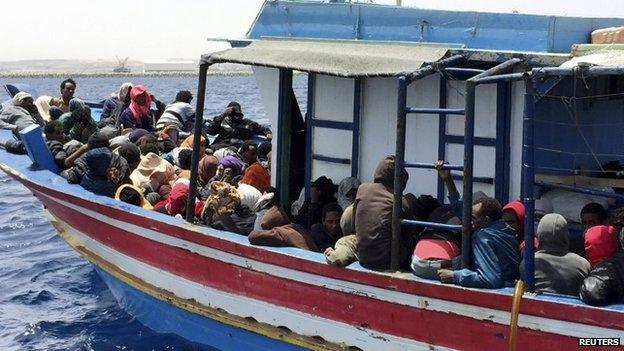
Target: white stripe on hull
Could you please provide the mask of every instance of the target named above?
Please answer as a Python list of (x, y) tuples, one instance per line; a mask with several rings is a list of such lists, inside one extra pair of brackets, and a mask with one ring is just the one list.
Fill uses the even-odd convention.
[[(50, 199), (80, 212), (88, 216), (137, 235), (168, 245), (186, 249), (206, 257), (219, 260), (227, 263), (284, 278), (338, 291), (369, 297), (426, 310), (455, 314), (481, 320), (486, 320), (505, 325), (510, 322), (510, 313), (505, 311), (428, 297), (419, 296), (336, 279), (324, 276), (307, 273), (246, 258), (197, 244), (125, 222), (121, 221), (64, 201), (44, 195)], [(596, 337), (600, 338), (617, 337), (624, 338), (624, 331), (528, 315), (520, 314), (518, 323), (519, 327), (575, 337)]]
[(371, 330), (356, 327), (343, 323), (279, 306), (244, 296), (236, 295), (199, 284), (154, 267), (137, 260), (106, 246), (73, 228), (61, 220), (49, 214), (56, 221), (60, 223), (67, 229), (67, 233), (90, 251), (124, 271), (143, 280), (148, 283), (170, 292), (183, 299), (193, 299), (203, 305), (214, 308), (220, 308), (231, 314), (243, 317), (252, 317), (259, 321), (275, 326), (285, 326), (297, 334), (312, 336), (318, 335), (331, 342), (342, 343), (368, 350), (453, 350), (450, 349)]

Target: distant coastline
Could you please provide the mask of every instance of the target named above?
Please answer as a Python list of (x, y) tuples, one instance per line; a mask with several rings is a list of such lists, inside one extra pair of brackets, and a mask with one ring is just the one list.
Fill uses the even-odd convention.
[[(51, 72), (35, 72), (19, 71), (17, 72), (0, 72), (0, 78), (47, 78), (86, 77), (159, 77), (182, 76), (198, 76), (199, 71), (194, 72), (190, 71), (174, 72), (176, 71), (158, 72), (132, 72), (126, 73), (104, 72)], [(208, 75), (230, 76), (239, 75), (251, 75), (253, 71), (237, 70), (233, 71), (209, 70)]]

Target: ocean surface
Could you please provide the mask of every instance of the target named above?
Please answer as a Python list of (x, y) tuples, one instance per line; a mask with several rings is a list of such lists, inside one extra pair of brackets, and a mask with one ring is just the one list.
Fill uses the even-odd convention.
[[(70, 248), (56, 233), (45, 217), (40, 202), (24, 187), (0, 171), (0, 350), (215, 350), (209, 347), (189, 342), (174, 335), (156, 333), (140, 323), (118, 306), (112, 295), (89, 263)], [(205, 112), (209, 116), (218, 115), (231, 100), (239, 101), (246, 116), (262, 123), (268, 122), (254, 76), (209, 76)], [(126, 81), (144, 85), (163, 102), (170, 103), (178, 90), (190, 90), (195, 95), (197, 88), (197, 77), (159, 77), (99, 78), (78, 78), (76, 96), (92, 101), (98, 101), (107, 97)], [(27, 83), (33, 86), (40, 95), (59, 95), (60, 78), (30, 78), (5, 80), (0, 77), (0, 85), (11, 83)], [(301, 108), (305, 112), (306, 76), (295, 76), (293, 85)], [(0, 100), (4, 101), (9, 97), (0, 91)]]

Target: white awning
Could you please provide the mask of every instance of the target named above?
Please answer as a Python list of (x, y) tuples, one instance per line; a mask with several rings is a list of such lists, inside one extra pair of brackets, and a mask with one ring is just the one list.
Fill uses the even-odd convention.
[(564, 62), (561, 66), (562, 67), (589, 66), (624, 66), (624, 51), (620, 50), (602, 50), (585, 55), (581, 56), (574, 57), (568, 61)]
[(202, 56), (202, 63), (236, 63), (250, 65), (289, 69), (349, 78), (358, 77), (393, 76), (403, 72), (410, 72), (421, 68), (423, 64), (435, 62), (444, 57), (449, 49), (448, 45), (440, 46), (424, 44), (355, 41), (288, 39), (263, 39), (254, 41), (245, 47), (234, 48), (211, 54)]

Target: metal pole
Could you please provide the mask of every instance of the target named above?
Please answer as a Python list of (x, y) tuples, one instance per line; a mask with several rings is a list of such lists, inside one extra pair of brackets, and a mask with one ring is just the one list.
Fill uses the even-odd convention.
[(400, 261), (400, 256), (401, 224), (403, 184), (401, 178), (401, 172), (404, 162), (406, 131), (406, 98), (407, 80), (405, 76), (399, 76), (398, 81), (397, 114), (396, 137), (395, 165), (394, 176), (394, 199), (392, 217), (391, 261), (390, 266), (391, 270), (399, 270)]
[(198, 179), (198, 168), (200, 157), (199, 153), (201, 141), (203, 122), (203, 114), (206, 90), (207, 71), (210, 65), (211, 64), (203, 63), (200, 66), (195, 118), (193, 148), (191, 164), (191, 174), (187, 204), (185, 217), (187, 221), (192, 223), (194, 219), (194, 214), (195, 202)]
[(463, 199), (462, 218), (462, 264), (464, 268), (470, 267), (471, 255), (472, 211), (473, 175), (474, 143), (475, 92), (476, 84), (470, 80), (466, 82), (465, 103), (465, 113), (464, 146), (463, 190), (462, 195)]
[(455, 55), (450, 57), (449, 57), (430, 64), (413, 72), (406, 73), (402, 75), (407, 76), (408, 84), (416, 80), (420, 79), (437, 72), (445, 67), (454, 65), (461, 62), (465, 60), (465, 56), (461, 55)]
[(512, 68), (516, 65), (523, 61), (518, 58), (512, 58), (479, 74), (469, 80), (473, 81), (478, 84), (479, 79), (499, 74), (508, 70)]
[(524, 281), (529, 292), (534, 292), (534, 215), (534, 123), (534, 113), (533, 80), (528, 79), (525, 81), (526, 89), (524, 103), (523, 134), (522, 186), (522, 197), (525, 208), (524, 237), (525, 244), (524, 251)]

